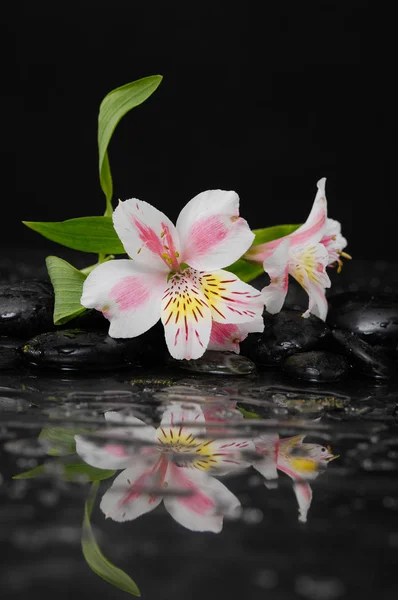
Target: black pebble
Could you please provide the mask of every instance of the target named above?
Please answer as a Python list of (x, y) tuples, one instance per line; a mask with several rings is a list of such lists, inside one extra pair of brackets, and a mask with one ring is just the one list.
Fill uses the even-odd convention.
[(328, 299), (329, 309), (327, 321), (332, 327), (345, 330), (352, 331), (371, 345), (382, 345), (395, 347), (398, 339), (398, 295), (385, 293), (373, 294), (363, 291), (348, 292), (332, 296)]
[(285, 309), (274, 315), (264, 312), (264, 332), (259, 334), (250, 334), (241, 344), (241, 354), (249, 358), (259, 365), (273, 365), (293, 354), (313, 348), (330, 333), (330, 327), (317, 317), (311, 314), (308, 318), (302, 318), (302, 311)]
[(53, 321), (54, 295), (52, 285), (46, 282), (37, 280), (31, 280), (17, 283), (5, 284), (0, 285), (0, 336), (9, 335), (14, 337), (27, 338), (38, 333), (48, 331), (54, 328)]
[(360, 372), (369, 377), (377, 379), (390, 379), (397, 375), (397, 365), (382, 352), (377, 348), (373, 347), (362, 339), (358, 337), (355, 333), (337, 329), (332, 331), (332, 336), (337, 343), (341, 351), (348, 357), (352, 365)]
[(22, 350), (23, 357), (32, 365), (43, 368), (68, 369), (83, 371), (121, 368), (131, 365), (134, 361), (142, 342), (141, 337), (124, 339), (115, 339), (108, 336), (106, 332), (98, 331), (90, 331), (74, 329), (43, 333), (26, 342)]
[(348, 361), (345, 356), (324, 351), (309, 351), (295, 354), (289, 357), (283, 362), (283, 370), (290, 376), (294, 378), (317, 382), (327, 382), (336, 381), (342, 378), (347, 372), (350, 366)]

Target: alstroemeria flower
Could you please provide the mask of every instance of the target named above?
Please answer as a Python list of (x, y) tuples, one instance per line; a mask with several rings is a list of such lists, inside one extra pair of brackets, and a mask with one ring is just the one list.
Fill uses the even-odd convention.
[(267, 434), (254, 439), (256, 452), (263, 456), (260, 460), (253, 462), (253, 466), (266, 480), (271, 482), (278, 478), (278, 469), (293, 479), (293, 488), (297, 499), (299, 510), (299, 521), (307, 522), (307, 516), (312, 500), (312, 490), (307, 480), (314, 480), (330, 461), (338, 457), (331, 453), (330, 447), (309, 443), (302, 443), (306, 435), (299, 435), (289, 438), (280, 439), (278, 434)]
[(213, 321), (208, 348), (209, 350), (224, 351), (232, 351), (238, 354), (240, 352), (240, 348), (239, 344), (247, 337), (249, 333), (256, 332), (262, 332), (264, 328), (264, 324), (262, 316), (258, 317), (247, 323), (241, 323), (227, 324)]
[[(251, 466), (242, 453), (254, 453), (253, 440), (239, 439), (213, 438), (211, 430), (206, 437), (206, 421), (202, 410), (198, 404), (175, 403), (165, 409), (159, 428), (155, 428), (132, 416), (127, 417), (117, 412), (110, 411), (104, 414), (107, 421), (120, 427), (119, 434), (116, 428), (111, 442), (99, 444), (92, 438), (76, 436), (76, 452), (89, 464), (102, 469), (123, 469), (103, 497), (100, 506), (105, 516), (119, 522), (132, 520), (156, 508), (163, 500), (165, 508), (178, 523), (193, 531), (221, 531), (224, 516), (235, 516), (240, 506), (239, 500), (214, 475), (222, 475)], [(127, 443), (118, 442), (118, 436), (123, 436)], [(132, 445), (134, 441), (141, 445), (134, 450)]]
[(239, 324), (256, 321), (259, 325), (264, 303), (261, 293), (229, 272), (221, 270), (241, 257), (255, 239), (246, 221), (239, 217), (239, 196), (233, 191), (211, 190), (199, 194), (184, 207), (177, 220), (176, 226), (161, 212), (146, 202), (134, 199), (120, 202), (113, 215), (114, 227), (127, 253), (133, 260), (122, 259), (103, 263), (93, 270), (84, 282), (81, 305), (101, 311), (110, 322), (109, 335), (116, 338), (135, 337), (145, 332), (161, 318), (165, 331), (166, 342), (171, 355), (178, 359), (194, 359), (202, 356), (209, 344), (212, 323)]
[(325, 268), (335, 262), (341, 263), (340, 256), (350, 257), (340, 251), (346, 246), (346, 241), (341, 235), (339, 222), (327, 218), (327, 205), (325, 193), (325, 185), (326, 179), (322, 178), (317, 182), (318, 191), (311, 211), (306, 222), (291, 234), (270, 242), (251, 247), (245, 255), (246, 260), (263, 262), (263, 267), (270, 277), (270, 284), (262, 290), (267, 311), (273, 314), (281, 311), (288, 289), (288, 275), (293, 276), (309, 295), (309, 306), (302, 316), (307, 318), (311, 312), (325, 321), (328, 309), (325, 291), (331, 284)]

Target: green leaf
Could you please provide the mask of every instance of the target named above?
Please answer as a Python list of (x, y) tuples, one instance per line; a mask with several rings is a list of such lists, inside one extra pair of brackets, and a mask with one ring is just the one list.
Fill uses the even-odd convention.
[(115, 475), (116, 471), (97, 468), (80, 461), (76, 454), (70, 462), (64, 462), (60, 460), (49, 461), (30, 470), (13, 476), (13, 479), (32, 479), (49, 475), (53, 475), (65, 481), (99, 481), (107, 479)]
[(296, 224), (292, 225), (278, 225), (270, 227), (259, 229), (252, 230), (255, 235), (255, 239), (252, 245), (257, 245), (278, 239), (292, 233), (300, 227), (300, 224)]
[(224, 269), (235, 274), (241, 281), (245, 282), (249, 282), (264, 273), (264, 270), (261, 263), (250, 262), (244, 259), (240, 259), (230, 266)]
[(81, 217), (59, 222), (34, 222), (22, 221), (26, 226), (39, 233), (46, 238), (72, 249), (87, 252), (109, 254), (125, 254), (125, 250), (114, 229), (111, 217), (95, 216), (93, 217)]
[(55, 297), (55, 301), (53, 319), (55, 325), (63, 324), (85, 312), (87, 309), (80, 304), (80, 299), (82, 294), (83, 284), (86, 276), (63, 259), (53, 256), (46, 257), (46, 266), (54, 289)]
[(142, 596), (137, 585), (125, 572), (114, 565), (104, 556), (98, 545), (91, 527), (90, 519), (96, 493), (98, 488), (98, 484), (93, 484), (90, 495), (86, 502), (84, 516), (82, 532), (82, 549), (83, 555), (88, 565), (94, 573), (112, 585), (134, 596)]
[[(264, 271), (261, 263), (249, 261), (243, 258), (241, 258), (233, 264), (225, 269), (231, 272), (238, 276), (243, 282), (249, 282), (261, 275)], [(288, 235), (296, 230), (301, 225), (296, 224), (292, 225), (280, 225), (254, 230), (255, 238), (253, 245), (256, 245), (272, 241)]]
[(124, 115), (150, 97), (162, 81), (162, 76), (158, 75), (143, 78), (120, 87), (113, 90), (104, 98), (100, 106), (98, 120), (99, 171), (101, 188), (105, 194), (107, 202), (107, 209), (106, 213), (109, 217), (112, 211), (112, 207), (111, 202), (113, 194), (113, 186), (111, 173), (107, 151), (113, 133), (117, 125)]

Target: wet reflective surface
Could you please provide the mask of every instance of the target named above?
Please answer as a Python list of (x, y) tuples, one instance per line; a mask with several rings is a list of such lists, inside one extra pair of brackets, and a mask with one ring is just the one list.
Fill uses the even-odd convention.
[(114, 373), (94, 373), (82, 376), (68, 372), (47, 374), (27, 367), (1, 373), (0, 391), (0, 537), (3, 548), (0, 575), (3, 598), (68, 598), (77, 593), (99, 598), (122, 598), (139, 590), (143, 598), (296, 598), (328, 600), (351, 597), (396, 599), (398, 592), (396, 570), (398, 551), (398, 417), (397, 384), (358, 378), (323, 385), (289, 381), (276, 368), (240, 376), (196, 375), (171, 367), (160, 369), (129, 369)]

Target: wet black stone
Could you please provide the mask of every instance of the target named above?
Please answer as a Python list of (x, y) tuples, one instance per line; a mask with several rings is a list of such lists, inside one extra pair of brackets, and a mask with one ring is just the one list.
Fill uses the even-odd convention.
[(0, 285), (0, 336), (9, 335), (24, 338), (53, 329), (53, 316), (54, 298), (53, 289), (50, 283), (44, 281), (34, 280), (16, 283), (4, 284)]
[(340, 349), (349, 359), (352, 365), (360, 372), (369, 377), (377, 379), (391, 379), (397, 375), (397, 365), (382, 352), (369, 344), (352, 332), (336, 329), (332, 331), (332, 336), (337, 343)]
[(75, 329), (71, 329), (44, 333), (33, 338), (26, 343), (22, 350), (22, 354), (29, 363), (40, 368), (70, 369), (79, 371), (112, 369), (126, 367), (133, 363), (142, 342), (140, 338), (122, 339), (116, 339), (112, 338), (102, 331), (91, 331)]
[(246, 357), (231, 352), (213, 351), (208, 349), (200, 359), (190, 360), (177, 360), (171, 359), (170, 363), (182, 369), (196, 373), (230, 375), (246, 375), (255, 372), (256, 368), (254, 363)]
[(283, 370), (291, 377), (308, 381), (321, 382), (327, 382), (336, 381), (344, 377), (350, 367), (349, 362), (345, 356), (324, 351), (318, 350), (313, 351), (298, 353), (287, 358), (283, 364)]
[(371, 345), (383, 345), (395, 347), (398, 337), (398, 295), (383, 293), (374, 294), (364, 291), (348, 292), (332, 296), (328, 299), (329, 305), (329, 310), (327, 321), (332, 327), (352, 331)]
[(262, 334), (250, 334), (241, 344), (241, 354), (248, 357), (257, 364), (266, 366), (276, 364), (289, 356), (298, 352), (312, 349), (330, 333), (330, 327), (317, 317), (311, 314), (308, 318), (302, 318), (302, 311), (284, 309), (279, 313), (272, 315), (266, 312), (264, 314), (264, 320), (265, 328)]

